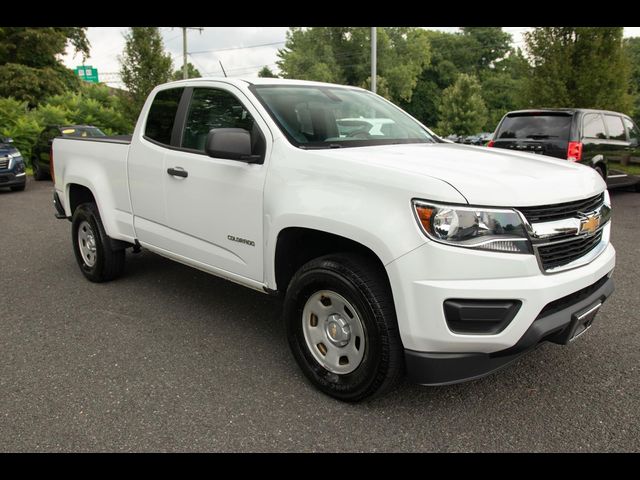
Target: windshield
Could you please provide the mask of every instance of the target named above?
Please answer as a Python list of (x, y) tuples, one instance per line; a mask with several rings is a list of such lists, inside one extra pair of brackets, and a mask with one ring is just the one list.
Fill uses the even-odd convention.
[(293, 144), (301, 148), (333, 148), (402, 143), (435, 143), (435, 139), (428, 131), (405, 113), (371, 93), (361, 90), (342, 88), (307, 86), (263, 86), (253, 86), (253, 91), (282, 131)]
[(64, 127), (62, 131), (63, 136), (80, 137), (100, 137), (105, 135), (101, 130), (95, 127)]
[(547, 114), (538, 114), (534, 115), (527, 115), (509, 116), (505, 117), (497, 132), (496, 139), (545, 139), (550, 138), (567, 139), (569, 138), (572, 116), (564, 114), (559, 115)]

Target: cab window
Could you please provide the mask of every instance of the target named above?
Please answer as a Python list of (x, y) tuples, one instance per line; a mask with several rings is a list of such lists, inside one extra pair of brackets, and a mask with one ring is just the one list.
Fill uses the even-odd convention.
[(240, 128), (248, 131), (251, 135), (253, 154), (260, 154), (261, 134), (252, 116), (239, 100), (232, 94), (224, 90), (209, 88), (195, 88), (193, 92), (185, 123), (184, 133), (181, 146), (185, 148), (204, 152), (207, 136), (211, 129), (222, 128)]
[(175, 118), (184, 88), (175, 88), (173, 89), (162, 90), (157, 93), (153, 101), (148, 114), (145, 129), (145, 137), (165, 145), (170, 145)]

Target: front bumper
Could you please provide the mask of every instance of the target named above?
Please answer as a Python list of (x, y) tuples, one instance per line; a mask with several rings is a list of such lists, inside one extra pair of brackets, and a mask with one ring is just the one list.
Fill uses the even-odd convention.
[(0, 173), (0, 187), (22, 186), (26, 184), (26, 173), (17, 174), (10, 172), (4, 172)]
[[(451, 383), (481, 376), (504, 365), (538, 343), (547, 334), (530, 336), (551, 320), (545, 319), (543, 323), (538, 317), (547, 305), (593, 285), (610, 274), (615, 267), (615, 248), (609, 243), (611, 223), (604, 228), (603, 239), (607, 247), (590, 263), (574, 269), (552, 274), (543, 274), (534, 255), (487, 252), (459, 248), (428, 241), (421, 246), (386, 265), (392, 288), (401, 338), (405, 349), (409, 376), (420, 383)], [(496, 334), (453, 333), (447, 325), (443, 304), (448, 299), (512, 300), (521, 302), (521, 306), (507, 326)], [(568, 310), (554, 316), (553, 328), (558, 328), (567, 323), (574, 312), (580, 309), (580, 305), (565, 305)], [(612, 291), (612, 281), (598, 293), (606, 299)]]
[(427, 353), (405, 350), (405, 359), (409, 380), (424, 385), (443, 385), (476, 379), (489, 374), (507, 365), (545, 341), (564, 344), (570, 341), (574, 319), (577, 312), (583, 311), (591, 306), (604, 303), (614, 290), (613, 280), (607, 276), (586, 289), (590, 294), (576, 294), (575, 302), (568, 299), (565, 307), (543, 316), (539, 316), (515, 345), (505, 350), (492, 353)]

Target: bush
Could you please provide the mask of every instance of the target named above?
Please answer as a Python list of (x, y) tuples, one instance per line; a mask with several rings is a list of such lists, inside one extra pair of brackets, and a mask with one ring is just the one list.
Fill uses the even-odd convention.
[(21, 152), (27, 163), (31, 164), (31, 150), (39, 134), (47, 125), (66, 124), (84, 124), (96, 126), (108, 135), (127, 134), (133, 130), (133, 124), (125, 117), (122, 97), (111, 93), (108, 87), (101, 85), (83, 84), (78, 94), (71, 91), (50, 97), (35, 109), (29, 110), (27, 101), (22, 102), (12, 98), (0, 98), (0, 133), (5, 136), (12, 137), (15, 145)]

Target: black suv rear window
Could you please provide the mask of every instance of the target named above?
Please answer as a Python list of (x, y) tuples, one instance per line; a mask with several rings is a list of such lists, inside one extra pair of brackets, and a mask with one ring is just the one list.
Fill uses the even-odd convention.
[(544, 139), (551, 138), (568, 140), (570, 132), (572, 117), (571, 115), (536, 114), (530, 115), (517, 115), (505, 117), (496, 134), (496, 139)]

